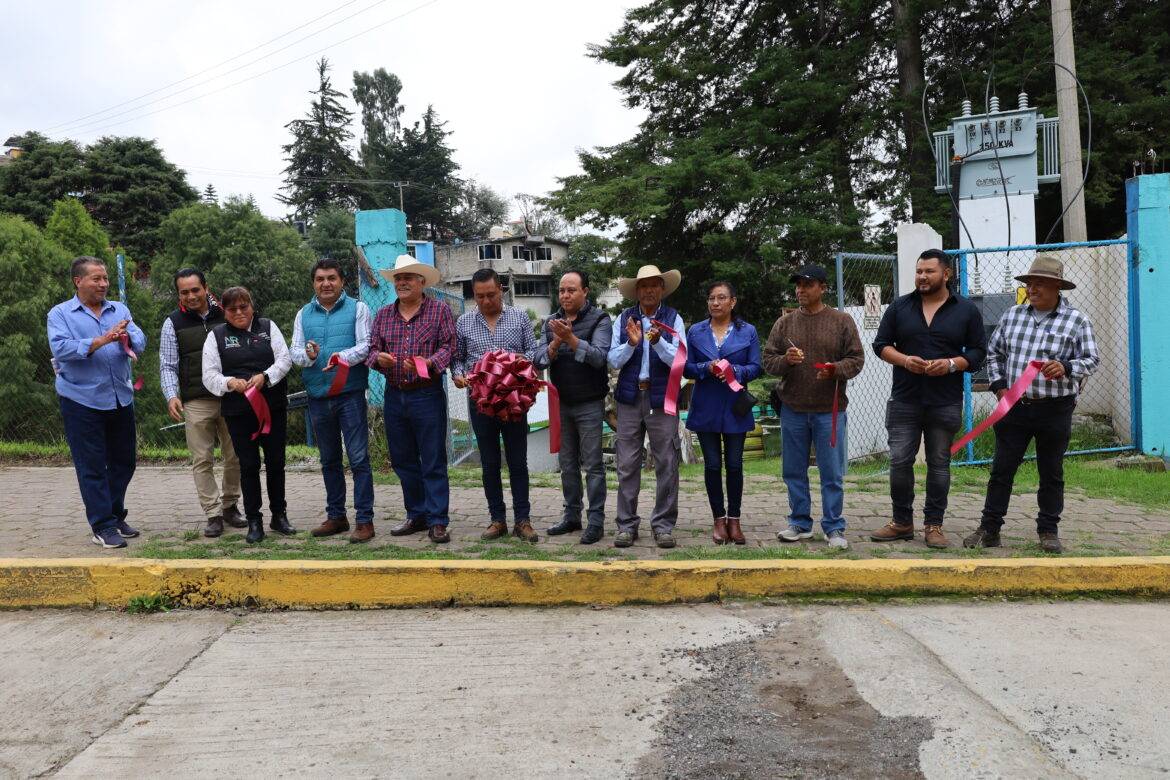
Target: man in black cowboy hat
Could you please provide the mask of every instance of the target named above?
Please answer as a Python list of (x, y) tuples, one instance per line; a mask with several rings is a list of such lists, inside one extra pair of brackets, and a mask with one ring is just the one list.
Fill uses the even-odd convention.
[(1000, 546), (1000, 529), (1009, 504), (1014, 477), (1031, 439), (1035, 439), (1037, 468), (1039, 476), (1037, 528), (1042, 551), (1056, 553), (1063, 551), (1057, 531), (1064, 500), (1063, 457), (1070, 441), (1072, 417), (1081, 383), (1098, 368), (1099, 361), (1091, 321), (1059, 294), (1061, 290), (1074, 290), (1076, 285), (1064, 278), (1062, 262), (1052, 255), (1038, 255), (1027, 273), (1015, 278), (1025, 283), (1029, 302), (1010, 308), (1001, 319), (988, 347), (987, 365), (991, 391), (1000, 399), (1025, 371), (1032, 360), (1044, 360), (1044, 366), (1019, 401), (994, 427), (996, 446), (980, 526), (963, 541), (967, 548)]

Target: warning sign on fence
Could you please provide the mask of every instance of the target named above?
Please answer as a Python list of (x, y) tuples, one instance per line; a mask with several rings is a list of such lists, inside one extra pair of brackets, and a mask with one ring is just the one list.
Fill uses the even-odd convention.
[(865, 285), (864, 290), (864, 303), (863, 326), (866, 329), (876, 329), (879, 324), (881, 312), (881, 291), (879, 285)]

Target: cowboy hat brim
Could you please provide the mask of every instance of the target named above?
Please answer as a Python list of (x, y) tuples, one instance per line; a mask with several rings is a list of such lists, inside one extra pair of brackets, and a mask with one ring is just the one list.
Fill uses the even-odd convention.
[(379, 271), (380, 275), (388, 281), (394, 283), (394, 277), (399, 274), (415, 274), (423, 277), (425, 281), (425, 286), (430, 287), (436, 286), (440, 280), (440, 273), (437, 268), (423, 263), (414, 264), (388, 269), (383, 269)]
[[(664, 285), (663, 298), (669, 295), (679, 288), (681, 281), (681, 272), (677, 270), (670, 270), (656, 275), (640, 277), (644, 279), (651, 278), (662, 278)], [(630, 300), (636, 300), (636, 288), (639, 278), (620, 278), (618, 282), (618, 288), (623, 297)]]
[(1061, 290), (1071, 290), (1076, 289), (1076, 285), (1069, 280), (1051, 275), (1038, 273), (1033, 273), (1029, 274), (1025, 274), (1014, 277), (1017, 281), (1026, 283), (1032, 278), (1053, 281), (1057, 282)]

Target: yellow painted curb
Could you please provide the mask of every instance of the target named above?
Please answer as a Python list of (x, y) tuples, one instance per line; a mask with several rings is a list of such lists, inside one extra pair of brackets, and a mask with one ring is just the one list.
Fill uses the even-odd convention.
[(771, 560), (566, 562), (453, 560), (335, 561), (261, 561), (77, 559), (0, 559), (0, 608), (125, 606), (133, 597), (162, 594), (181, 607), (251, 606), (277, 608), (403, 607), (437, 605), (541, 605), (699, 602), (719, 599), (813, 595), (893, 596), (902, 595), (968, 595), (1017, 596), (1082, 593), (1157, 596), (1170, 595), (1170, 557), (1120, 557), (1104, 558), (955, 560)]

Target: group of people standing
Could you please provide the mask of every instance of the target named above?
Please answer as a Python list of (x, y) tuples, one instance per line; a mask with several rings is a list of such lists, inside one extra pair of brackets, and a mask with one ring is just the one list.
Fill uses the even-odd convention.
[[(601, 440), (612, 371), (616, 373), (615, 455), (618, 486), (615, 547), (631, 547), (639, 537), (641, 474), (648, 448), (657, 478), (649, 525), (657, 547), (675, 547), (680, 465), (679, 379), (694, 380), (685, 426), (700, 440), (715, 544), (746, 544), (741, 524), (744, 445), (755, 423), (748, 383), (765, 372), (777, 376), (788, 514), (777, 536), (782, 543), (812, 539), (813, 520), (809, 475), (813, 451), (820, 479), (822, 530), (828, 546), (846, 549), (844, 502), (848, 382), (861, 372), (866, 357), (852, 316), (824, 304), (828, 284), (825, 269), (809, 264), (791, 276), (799, 308), (777, 319), (762, 349), (756, 329), (736, 315), (737, 291), (727, 280), (706, 285), (707, 318), (689, 327), (665, 300), (680, 287), (680, 272), (647, 265), (618, 285), (625, 298), (637, 302), (613, 319), (591, 300), (588, 274), (570, 270), (559, 279), (559, 309), (540, 323), (538, 337), (525, 313), (505, 304), (501, 280), (492, 268), (479, 269), (471, 279), (475, 308), (455, 319), (449, 307), (424, 292), (440, 281), (437, 269), (404, 254), (383, 274), (394, 286), (398, 300), (376, 312), (344, 292), (344, 273), (337, 260), (319, 260), (312, 269), (313, 298), (296, 314), (290, 346), (275, 323), (257, 314), (248, 289), (230, 286), (217, 301), (198, 268), (181, 269), (173, 277), (179, 307), (162, 323), (159, 371), (169, 414), (184, 425), (207, 537), (221, 536), (227, 526), (245, 529), (249, 544), (264, 539), (260, 470), (264, 467), (270, 531), (290, 536), (284, 477), (289, 372), (295, 363), (301, 370), (326, 493), (324, 519), (310, 533), (320, 538), (350, 532), (349, 542), (364, 543), (375, 537), (366, 391), (371, 370), (385, 377), (383, 418), (390, 462), (401, 484), (405, 516), (389, 533), (399, 537), (424, 532), (434, 544), (449, 542), (448, 409), (443, 374), (464, 389), (483, 355), (500, 349), (526, 358), (547, 375), (560, 397), (562, 513), (547, 535), (579, 533), (580, 544), (597, 544), (605, 535), (606, 482)], [(893, 390), (885, 414), (890, 447), (891, 521), (870, 534), (874, 541), (914, 540), (914, 463), (923, 445), (927, 465), (924, 542), (935, 549), (949, 545), (942, 528), (949, 486), (950, 446), (961, 425), (962, 375), (987, 366), (991, 390), (1001, 398), (1035, 360), (1044, 361), (1040, 374), (995, 428), (996, 448), (981, 524), (963, 543), (970, 547), (997, 547), (1016, 469), (1034, 439), (1040, 476), (1038, 531), (1043, 550), (1060, 552), (1057, 526), (1063, 506), (1062, 462), (1079, 387), (1099, 363), (1090, 322), (1059, 293), (1071, 288), (1057, 259), (1040, 255), (1024, 276), (1030, 301), (1007, 310), (989, 346), (978, 306), (950, 290), (953, 271), (948, 254), (928, 249), (917, 262), (914, 291), (895, 300), (882, 316), (873, 350), (893, 367)], [(139, 532), (128, 524), (124, 497), (136, 463), (131, 357), (145, 349), (145, 336), (123, 304), (105, 299), (110, 282), (100, 259), (79, 256), (70, 270), (78, 295), (50, 310), (48, 322), (62, 416), (94, 542), (107, 548), (122, 547)], [(509, 471), (513, 537), (536, 542), (529, 493), (526, 416), (504, 421), (468, 405), (479, 452), (487, 511), (485, 541), (510, 534), (501, 472), (505, 460)], [(353, 480), (354, 526), (348, 521), (343, 449)], [(222, 481), (214, 479), (214, 446), (218, 440), (223, 458)]]

